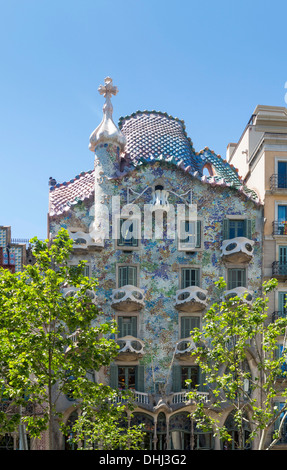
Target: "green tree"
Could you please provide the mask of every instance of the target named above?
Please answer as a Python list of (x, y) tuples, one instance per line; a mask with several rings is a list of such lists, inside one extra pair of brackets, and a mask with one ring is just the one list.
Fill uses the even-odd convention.
[[(90, 279), (84, 275), (85, 261), (80, 262), (76, 267), (68, 266), (73, 244), (66, 230), (61, 229), (52, 243), (35, 238), (31, 240), (36, 264), (26, 266), (23, 271), (14, 274), (2, 268), (0, 272), (0, 379), (2, 387), (2, 401), (9, 404), (10, 415), (4, 410), (0, 415), (1, 433), (9, 432), (13, 426), (24, 423), (31, 437), (39, 437), (44, 430), (49, 430), (49, 449), (54, 449), (53, 430), (56, 418), (61, 421), (61, 416), (57, 411), (57, 401), (63, 394), (76, 398), (78, 406), (86, 406), (88, 402), (96, 408), (96, 398), (103, 403), (111, 392), (108, 387), (96, 384), (90, 380), (89, 371), (97, 371), (103, 366), (107, 366), (116, 355), (118, 347), (112, 337), (116, 330), (114, 322), (101, 322), (95, 299), (97, 284), (96, 279)], [(28, 404), (35, 404), (40, 412), (29, 414), (25, 412)], [(86, 395), (94, 392), (97, 386), (97, 392), (94, 397)], [(23, 410), (23, 417), (18, 410)]]
[(132, 395), (129, 391), (123, 392), (121, 397), (112, 389), (102, 384), (94, 384), (90, 382), (87, 387), (91, 388), (90, 393), (85, 393), (81, 405), (81, 414), (75, 422), (70, 426), (63, 426), (62, 430), (68, 437), (70, 434), (70, 443), (76, 445), (77, 449), (94, 450), (135, 450), (142, 449), (144, 435), (141, 426), (131, 426), (128, 421), (126, 411), (133, 408), (131, 403)]
[[(280, 411), (276, 405), (276, 394), (283, 398), (287, 396), (285, 364), (287, 356), (285, 348), (282, 353), (278, 355), (278, 338), (285, 338), (287, 323), (287, 318), (280, 318), (273, 322), (268, 321), (268, 293), (277, 286), (277, 281), (273, 279), (262, 286), (262, 296), (255, 299), (251, 304), (239, 297), (223, 298), (224, 300), (213, 305), (205, 314), (202, 330), (197, 329), (192, 331), (192, 336), (197, 347), (192, 351), (192, 355), (201, 368), (205, 377), (205, 382), (211, 393), (211, 399), (207, 404), (200, 400), (200, 396), (194, 389), (190, 395), (196, 405), (193, 417), (199, 426), (206, 430), (213, 430), (220, 439), (230, 441), (232, 437), (225, 426), (220, 421), (224, 407), (231, 406), (233, 410), (233, 424), (236, 430), (238, 448), (242, 449), (252, 442), (258, 450), (266, 449), (266, 440), (267, 434), (274, 424), (287, 409), (287, 402)], [(222, 295), (226, 286), (224, 279), (220, 279), (217, 286)], [(251, 368), (246, 367), (249, 359), (256, 365)], [(270, 447), (274, 444), (281, 434), (277, 432)], [(245, 431), (247, 423), (250, 433), (247, 440)], [(215, 419), (212, 410), (218, 413)]]

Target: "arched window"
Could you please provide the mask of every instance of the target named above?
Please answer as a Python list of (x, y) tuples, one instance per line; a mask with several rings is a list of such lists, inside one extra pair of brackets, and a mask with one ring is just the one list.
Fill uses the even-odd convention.
[(241, 429), (235, 421), (234, 416), (234, 411), (230, 413), (225, 422), (225, 426), (227, 430), (231, 437), (231, 441), (223, 441), (222, 446), (223, 450), (247, 450), (251, 448), (251, 444), (248, 440), (250, 433), (250, 428), (247, 420), (243, 420)]
[(154, 426), (154, 422), (152, 417), (146, 414), (142, 413), (134, 412), (131, 419), (131, 426), (139, 426), (141, 423), (143, 426), (143, 433), (145, 433), (143, 446), (145, 451), (146, 450), (153, 450), (153, 440)]
[(193, 422), (193, 429), (192, 426), (192, 422), (189, 413), (185, 412), (181, 412), (171, 417), (170, 422), (170, 437), (171, 443), (170, 448), (176, 450), (208, 450), (213, 449), (214, 445), (214, 440), (211, 432), (205, 432), (196, 426), (196, 422)]
[(69, 432), (65, 437), (65, 450), (76, 450), (77, 447), (75, 443), (72, 442), (73, 437), (74, 435), (73, 431), (73, 427), (75, 423), (78, 418), (78, 414), (75, 410), (74, 412), (72, 412), (68, 419), (67, 423), (67, 427), (68, 425), (70, 431)]

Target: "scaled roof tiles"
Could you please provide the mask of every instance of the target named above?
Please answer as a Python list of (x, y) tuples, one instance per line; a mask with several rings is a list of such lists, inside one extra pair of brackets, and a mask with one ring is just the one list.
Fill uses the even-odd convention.
[[(225, 160), (208, 148), (196, 153), (190, 139), (186, 134), (184, 122), (165, 113), (153, 111), (138, 111), (129, 116), (120, 118), (119, 123), (119, 128), (126, 138), (125, 153), (129, 163), (125, 168), (123, 173), (118, 172), (118, 176), (123, 176), (136, 167), (157, 161), (162, 161), (176, 166), (207, 183), (234, 187), (244, 193), (252, 200), (257, 200), (257, 194), (244, 187), (236, 169)], [(49, 211), (50, 217), (68, 211), (71, 206), (93, 196), (94, 190), (94, 172), (92, 170), (78, 175), (72, 180), (59, 184), (55, 182), (50, 183)], [(215, 170), (216, 176), (209, 176), (203, 175), (203, 169), (206, 164), (210, 164)]]
[(151, 161), (155, 159), (168, 160), (172, 159), (178, 163), (182, 161), (187, 165), (191, 165), (194, 171), (201, 171), (202, 163), (197, 157), (192, 145), (191, 139), (187, 137), (185, 130), (184, 122), (163, 113), (153, 111), (151, 112), (146, 111), (142, 112), (138, 111), (130, 116), (119, 119), (119, 127), (126, 138), (125, 152), (128, 154), (131, 160), (135, 165), (139, 162), (147, 161)]
[(49, 215), (53, 216), (61, 214), (69, 210), (71, 206), (76, 204), (89, 198), (94, 195), (94, 172), (95, 171), (91, 170), (87, 172), (83, 172), (78, 175), (73, 179), (67, 182), (61, 183), (57, 183), (53, 180), (50, 179), (49, 210)]

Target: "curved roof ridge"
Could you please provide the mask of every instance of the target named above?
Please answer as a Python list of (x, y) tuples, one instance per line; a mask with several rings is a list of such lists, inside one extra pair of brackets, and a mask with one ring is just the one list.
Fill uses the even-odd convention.
[(160, 159), (164, 160), (173, 158), (177, 162), (181, 160), (187, 164), (190, 164), (197, 171), (201, 172), (202, 163), (196, 156), (192, 141), (187, 135), (184, 121), (165, 112), (153, 110), (151, 111), (146, 110), (142, 111), (138, 110), (130, 115), (119, 119), (119, 127), (126, 138), (126, 142), (125, 151), (130, 160), (136, 164), (140, 160)]
[(231, 164), (221, 157), (221, 155), (217, 154), (212, 150), (206, 147), (196, 154), (202, 159), (203, 166), (208, 163), (212, 165), (216, 171), (217, 175), (227, 180), (232, 181), (239, 186), (243, 185), (243, 181), (239, 174), (239, 170)]

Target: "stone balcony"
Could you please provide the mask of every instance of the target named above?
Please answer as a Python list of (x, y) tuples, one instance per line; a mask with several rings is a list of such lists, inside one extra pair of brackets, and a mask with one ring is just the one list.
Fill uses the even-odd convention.
[[(79, 289), (74, 286), (69, 286), (62, 289), (63, 296), (65, 297), (65, 298), (74, 296), (75, 298), (76, 296), (77, 298)], [(97, 296), (94, 291), (89, 289), (85, 293), (92, 303), (96, 303), (97, 299)]]
[(132, 311), (136, 311), (142, 309), (144, 305), (144, 291), (136, 286), (130, 285), (125, 285), (112, 291), (112, 307), (117, 310), (128, 312)]
[(139, 339), (135, 337), (129, 335), (124, 337), (123, 337), (116, 340), (116, 342), (119, 347), (120, 348), (118, 353), (117, 360), (132, 361), (134, 361), (140, 359), (144, 354), (144, 343)]
[(190, 360), (191, 356), (191, 351), (195, 350), (196, 349), (196, 345), (191, 337), (187, 337), (189, 338), (184, 338), (177, 342), (175, 349), (175, 358), (181, 361)]
[(244, 237), (238, 237), (222, 241), (221, 252), (222, 250), (221, 256), (224, 261), (230, 263), (243, 263), (250, 262), (253, 257), (253, 251), (254, 241)]
[(251, 304), (253, 299), (253, 292), (249, 290), (245, 287), (236, 287), (225, 292), (222, 299), (226, 301), (229, 300), (234, 297), (239, 297), (240, 299), (248, 304)]
[(202, 289), (197, 286), (191, 286), (183, 289), (177, 290), (176, 294), (175, 307), (177, 310), (191, 312), (204, 310), (208, 306), (206, 301), (207, 297), (207, 291)]
[(69, 232), (69, 236), (73, 241), (73, 249), (77, 252), (82, 253), (86, 253), (87, 251), (100, 250), (104, 247), (104, 241), (102, 237), (99, 237), (95, 238), (92, 233), (88, 233), (81, 231), (77, 231), (79, 232)]

